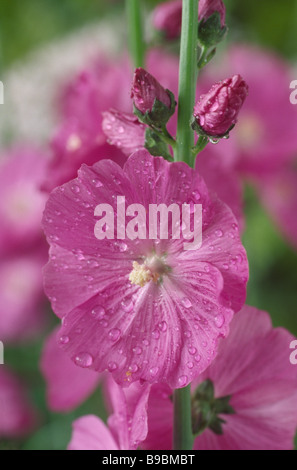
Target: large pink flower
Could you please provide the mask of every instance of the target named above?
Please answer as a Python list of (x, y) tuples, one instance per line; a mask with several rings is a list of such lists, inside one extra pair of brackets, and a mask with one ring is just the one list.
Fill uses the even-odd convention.
[[(225, 422), (221, 436), (208, 429), (195, 439), (194, 449), (205, 450), (284, 450), (293, 449), (293, 442), (297, 426), (297, 412), (296, 408), (297, 390), (297, 367), (290, 364), (289, 357), (290, 353), (289, 346), (294, 337), (284, 329), (272, 327), (269, 315), (252, 307), (245, 306), (232, 321), (228, 338), (221, 341), (217, 357), (207, 370), (192, 384), (193, 394), (199, 385), (208, 379), (214, 384), (215, 398), (231, 397), (229, 402), (235, 413), (219, 415)], [(148, 413), (149, 434), (142, 448), (149, 449), (171, 449), (173, 406), (170, 396), (172, 392), (166, 385), (153, 385), (149, 400)]]
[[(62, 347), (78, 365), (99, 371), (108, 370), (113, 373), (117, 381), (123, 384), (141, 379), (151, 382), (166, 381), (174, 388), (184, 386), (207, 367), (215, 355), (218, 338), (228, 333), (228, 326), (234, 312), (239, 310), (244, 303), (248, 269), (245, 251), (240, 242), (236, 220), (229, 208), (217, 199), (212, 199), (200, 175), (183, 163), (169, 163), (161, 158), (154, 158), (145, 151), (139, 151), (129, 158), (123, 170), (112, 161), (100, 161), (92, 167), (82, 166), (77, 179), (53, 191), (49, 199), (44, 216), (44, 227), (50, 246), (50, 261), (45, 270), (45, 288), (56, 314), (63, 319), (61, 334), (64, 338)], [(203, 243), (199, 250), (183, 250), (183, 240), (97, 240), (94, 235), (95, 218), (94, 209), (100, 203), (107, 203), (116, 209), (116, 196), (126, 196), (126, 206), (138, 202), (148, 210), (151, 203), (203, 204)]]
[(2, 364), (0, 368), (0, 437), (10, 438), (21, 436), (31, 431), (36, 421), (36, 415), (31, 404), (30, 405), (23, 386), (23, 385), (17, 377)]
[(71, 441), (68, 447), (69, 450), (136, 450), (139, 445), (145, 438), (147, 434), (147, 405), (150, 386), (146, 384), (142, 385), (138, 383), (133, 384), (127, 389), (123, 389), (116, 384), (110, 376), (107, 382), (107, 392), (112, 414), (109, 418), (107, 427), (97, 416), (86, 416), (79, 419), (73, 423), (73, 433)]

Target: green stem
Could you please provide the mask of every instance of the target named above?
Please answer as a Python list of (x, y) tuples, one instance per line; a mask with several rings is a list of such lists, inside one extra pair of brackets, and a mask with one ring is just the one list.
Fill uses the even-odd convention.
[(190, 125), (195, 99), (197, 76), (197, 52), (198, 12), (198, 0), (183, 0), (182, 27), (180, 53), (179, 84), (178, 116), (177, 135), (177, 145), (175, 153), (175, 160), (187, 162), (192, 167), (193, 159), (191, 149), (194, 145), (194, 133)]
[(129, 42), (129, 47), (130, 51), (133, 61), (135, 67), (144, 67), (145, 63), (145, 53), (146, 47), (144, 39), (144, 31), (142, 19), (142, 0), (126, 0), (126, 5), (128, 22)]
[(191, 406), (191, 392), (190, 385), (186, 386), (188, 387), (174, 390), (174, 421), (173, 444), (173, 450), (191, 450), (193, 447), (193, 443), (194, 439), (192, 431)]
[(209, 138), (201, 135), (202, 136), (199, 136), (196, 146), (192, 148), (192, 153), (195, 158), (206, 146), (209, 142)]

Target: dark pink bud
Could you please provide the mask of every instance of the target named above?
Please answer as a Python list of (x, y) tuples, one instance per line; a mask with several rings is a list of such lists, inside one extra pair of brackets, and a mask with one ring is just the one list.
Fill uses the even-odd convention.
[(226, 10), (225, 6), (222, 0), (199, 0), (199, 21), (203, 20), (205, 21), (216, 12), (219, 12), (221, 20), (221, 26), (223, 27), (225, 26)]
[(135, 71), (132, 89), (131, 92), (131, 97), (134, 102), (135, 108), (143, 114), (149, 113), (153, 111), (153, 107), (156, 99), (169, 109), (171, 109), (171, 100), (169, 92), (165, 90), (157, 80), (150, 74), (142, 68), (135, 69)]
[(194, 114), (195, 122), (193, 126), (198, 133), (203, 133), (209, 136), (220, 138), (228, 134), (232, 127), (236, 124), (239, 112), (248, 94), (248, 87), (246, 83), (240, 75), (236, 75), (231, 78), (225, 80), (214, 85), (207, 94), (201, 96), (194, 108)]
[(162, 3), (155, 8), (153, 16), (153, 25), (155, 29), (162, 32), (168, 40), (174, 39), (179, 37), (181, 33), (182, 11), (182, 0), (175, 0), (168, 2)]
[(111, 145), (115, 145), (122, 150), (122, 152), (128, 156), (135, 151), (144, 147), (145, 141), (145, 134), (146, 126), (142, 124), (138, 121), (137, 117), (132, 114), (124, 113), (112, 109), (112, 110), (103, 113), (102, 129), (108, 140)]

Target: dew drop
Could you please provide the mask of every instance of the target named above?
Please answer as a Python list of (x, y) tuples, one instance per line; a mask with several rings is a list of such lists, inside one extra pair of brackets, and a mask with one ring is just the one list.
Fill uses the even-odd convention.
[(68, 336), (61, 336), (59, 339), (59, 343), (63, 345), (68, 344), (70, 340)]
[(192, 369), (194, 367), (194, 363), (190, 361), (187, 363), (187, 367), (190, 369)]
[(108, 370), (111, 372), (115, 371), (118, 367), (118, 366), (115, 362), (112, 362), (108, 363)]
[(77, 194), (80, 193), (80, 187), (77, 185), (73, 185), (71, 188), (73, 192)]
[(113, 328), (113, 329), (109, 331), (109, 338), (114, 342), (118, 340), (120, 336), (121, 332), (119, 329), (115, 328)]
[(88, 353), (84, 352), (79, 354), (75, 357), (74, 361), (76, 365), (82, 368), (89, 368), (93, 363), (93, 357)]
[(186, 308), (188, 309), (188, 308), (192, 307), (192, 303), (191, 303), (190, 299), (186, 298), (183, 298), (181, 301), (182, 305)]
[(185, 375), (181, 376), (178, 379), (178, 383), (180, 387), (184, 387), (186, 384), (188, 380), (188, 377)]
[(158, 326), (160, 330), (160, 331), (165, 332), (167, 331), (167, 325), (166, 321), (163, 321), (159, 323)]
[(133, 303), (134, 302), (130, 299), (125, 299), (125, 300), (121, 302), (121, 305), (124, 311), (128, 313), (132, 311), (134, 306)]
[(198, 364), (201, 360), (201, 356), (198, 354), (199, 355), (195, 356), (195, 360)]
[(99, 306), (95, 306), (91, 312), (91, 315), (96, 319), (101, 319), (105, 316), (106, 312), (104, 308), (102, 306), (98, 305)]
[(222, 314), (218, 314), (215, 318), (215, 323), (218, 328), (221, 328), (224, 324), (225, 323), (225, 319), (223, 315)]
[(219, 229), (220, 230), (216, 230), (215, 233), (216, 237), (221, 238), (223, 235), (223, 231)]
[(195, 355), (197, 351), (198, 350), (194, 347), (190, 347), (188, 350), (191, 355)]
[(160, 335), (160, 334), (159, 330), (154, 330), (152, 333), (152, 337), (155, 339), (159, 339)]
[(141, 347), (135, 347), (134, 349), (133, 347), (133, 352), (138, 355), (141, 355), (143, 350), (142, 349)]
[(159, 369), (158, 367), (154, 367), (150, 369), (150, 373), (152, 377), (155, 377), (158, 373)]

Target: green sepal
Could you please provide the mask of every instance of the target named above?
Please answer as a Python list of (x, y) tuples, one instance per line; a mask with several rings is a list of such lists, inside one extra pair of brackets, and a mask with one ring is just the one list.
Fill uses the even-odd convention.
[(152, 126), (160, 129), (166, 125), (169, 120), (175, 112), (176, 104), (174, 95), (171, 91), (167, 89), (166, 91), (170, 97), (171, 104), (169, 108), (163, 103), (157, 99), (155, 99), (153, 107), (151, 111), (148, 111), (144, 114), (139, 111), (134, 104), (134, 113), (138, 118), (141, 122), (151, 127)]
[(145, 135), (145, 148), (149, 151), (151, 155), (156, 156), (162, 156), (167, 160), (172, 161), (172, 157), (168, 149), (168, 145), (164, 142), (154, 130), (150, 128), (147, 128)]
[(221, 21), (221, 17), (219, 12), (217, 11), (210, 16), (207, 20), (202, 19), (199, 23), (198, 30), (198, 37), (199, 43), (208, 48), (215, 46), (221, 42), (226, 34), (228, 29), (225, 25), (222, 28)]
[(211, 143), (218, 143), (214, 141), (216, 141), (219, 139), (227, 139), (229, 138), (229, 134), (231, 131), (235, 126), (235, 124), (234, 124), (229, 128), (227, 132), (221, 135), (210, 135), (206, 133), (203, 129), (198, 123), (194, 115), (191, 122), (191, 126), (192, 128), (198, 135), (208, 137)]

